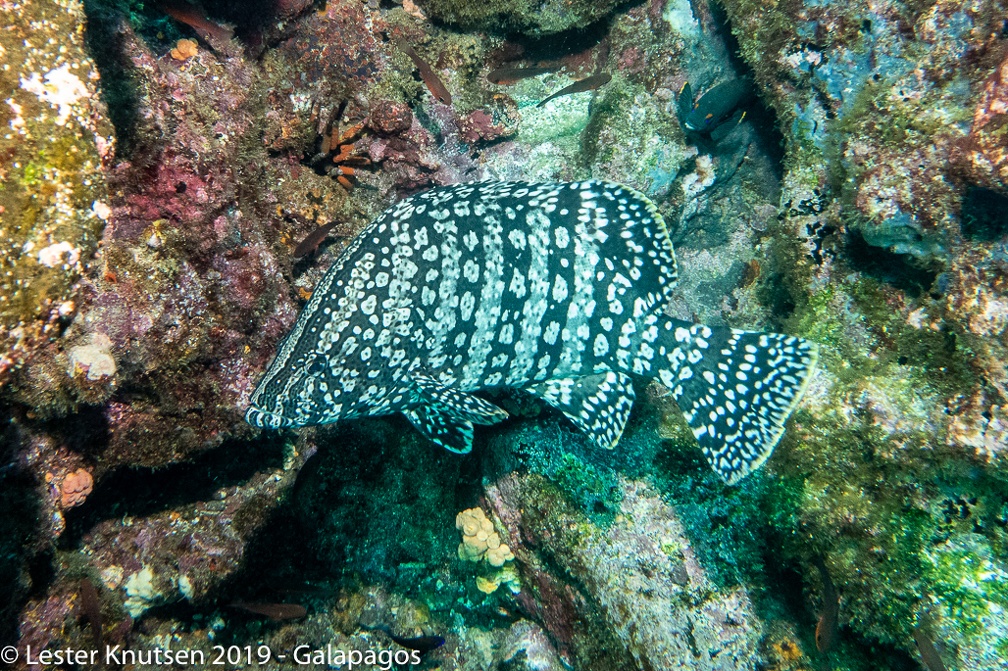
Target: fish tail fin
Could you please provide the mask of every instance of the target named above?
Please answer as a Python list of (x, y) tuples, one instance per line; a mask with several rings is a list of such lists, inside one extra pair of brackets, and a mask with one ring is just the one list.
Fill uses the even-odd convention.
[(762, 465), (770, 455), (783, 434), (785, 425), (810, 383), (818, 358), (818, 350), (816, 344), (794, 336), (694, 325), (670, 319), (663, 328), (669, 335), (663, 339), (668, 365), (659, 370), (658, 378), (670, 389), (712, 469), (729, 484), (734, 484)]

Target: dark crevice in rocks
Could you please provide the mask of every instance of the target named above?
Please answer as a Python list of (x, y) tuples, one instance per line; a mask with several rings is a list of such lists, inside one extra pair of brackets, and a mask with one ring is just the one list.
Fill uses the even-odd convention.
[(114, 127), (117, 141), (117, 154), (122, 157), (129, 157), (138, 139), (138, 122), (140, 103), (140, 94), (127, 53), (125, 24), (128, 18), (111, 4), (97, 0), (85, 0), (84, 9), (86, 16), (85, 45), (89, 55), (93, 59), (101, 77), (100, 94), (107, 106), (109, 119)]
[(229, 441), (188, 461), (157, 468), (123, 467), (100, 479), (84, 504), (66, 512), (66, 531), (60, 540), (60, 546), (66, 548), (78, 547), (84, 535), (93, 527), (104, 520), (126, 516), (145, 517), (200, 501), (211, 500), (219, 489), (244, 483), (256, 473), (265, 469), (276, 469), (282, 466), (283, 433), (270, 432), (256, 441)]
[[(4, 511), (0, 518), (0, 641), (11, 642), (17, 639), (18, 615), (30, 593), (41, 596), (51, 579), (51, 553), (37, 554), (32, 542), (41, 512), (37, 486), (33, 478), (5, 460), (0, 477), (0, 510)], [(5, 439), (0, 435), (0, 443)]]
[(859, 231), (849, 231), (846, 240), (846, 260), (853, 269), (903, 291), (914, 299), (931, 289), (940, 270), (932, 263), (922, 262), (909, 255), (897, 253), (869, 244)]
[(523, 58), (533, 62), (542, 61), (550, 61), (593, 48), (606, 40), (609, 35), (612, 17), (607, 17), (584, 29), (573, 29), (552, 35), (541, 37), (529, 37), (521, 35), (513, 35), (508, 38), (510, 42), (520, 45), (524, 48)]
[(965, 236), (979, 242), (994, 242), (1008, 235), (1008, 197), (989, 189), (978, 187), (972, 187), (967, 190), (962, 202), (961, 221), (962, 232)]

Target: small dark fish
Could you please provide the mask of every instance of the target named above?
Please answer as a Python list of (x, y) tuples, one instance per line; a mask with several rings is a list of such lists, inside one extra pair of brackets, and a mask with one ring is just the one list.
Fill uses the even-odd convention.
[(496, 84), (508, 84), (554, 71), (556, 68), (543, 66), (531, 67), (510, 67), (504, 66), (495, 69), (488, 73), (486, 77), (489, 82)]
[(823, 559), (817, 556), (814, 561), (819, 573), (823, 584), (822, 601), (822, 610), (816, 627), (815, 636), (817, 649), (821, 652), (826, 652), (831, 648), (836, 637), (839, 611), (839, 600), (834, 586)]
[(430, 635), (414, 637), (401, 637), (393, 634), (388, 625), (380, 625), (372, 627), (361, 625), (365, 629), (371, 631), (379, 631), (385, 633), (394, 642), (402, 647), (418, 651), (421, 655), (443, 646), (446, 641), (443, 637), (435, 635)]
[(94, 649), (99, 650), (102, 646), (102, 629), (101, 602), (96, 587), (86, 576), (80, 581), (79, 592), (82, 617), (88, 624), (91, 630)]
[(428, 63), (421, 58), (418, 54), (410, 45), (403, 43), (398, 43), (399, 48), (410, 57), (420, 73), (422, 79), (427, 87), (437, 100), (442, 103), (447, 105), (451, 105), (452, 99), (450, 94), (444, 84)]
[(923, 629), (918, 625), (914, 630), (913, 635), (923, 663), (929, 671), (946, 671), (946, 668), (940, 656), (931, 639)]
[(271, 620), (276, 621), (299, 619), (305, 616), (307, 612), (306, 608), (298, 604), (270, 603), (242, 602), (233, 602), (230, 606), (253, 614), (265, 616)]
[(554, 93), (538, 103), (537, 107), (541, 108), (548, 102), (558, 97), (571, 94), (594, 90), (608, 83), (611, 79), (611, 75), (607, 73), (600, 73), (575, 82), (572, 84)]
[(300, 241), (296, 247), (293, 253), (294, 258), (300, 258), (305, 256), (314, 252), (325, 239), (337, 222), (330, 222), (317, 228)]
[(208, 17), (202, 8), (190, 4), (182, 0), (166, 0), (158, 4), (161, 10), (176, 20), (192, 28), (205, 39), (209, 37), (221, 42), (228, 42), (233, 36), (233, 30), (229, 27), (216, 23)]
[(680, 122), (685, 130), (698, 133), (710, 133), (735, 113), (738, 108), (752, 96), (753, 92), (751, 82), (747, 79), (741, 78), (717, 84), (694, 102), (692, 89), (689, 82), (684, 83), (677, 100), (677, 111)]

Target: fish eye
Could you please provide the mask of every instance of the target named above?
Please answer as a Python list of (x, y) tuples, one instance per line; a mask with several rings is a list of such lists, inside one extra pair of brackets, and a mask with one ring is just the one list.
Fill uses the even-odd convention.
[(308, 367), (308, 373), (314, 377), (323, 374), (326, 368), (326, 360), (322, 357), (316, 357)]

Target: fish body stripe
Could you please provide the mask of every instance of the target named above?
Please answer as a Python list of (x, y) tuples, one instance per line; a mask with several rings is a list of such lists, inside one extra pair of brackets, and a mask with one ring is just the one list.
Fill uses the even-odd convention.
[[(551, 239), (550, 220), (547, 213), (538, 209), (526, 213), (528, 232), (525, 243), (529, 255), (528, 272), (525, 281), (527, 285), (528, 297), (521, 309), (520, 334), (515, 347), (515, 357), (506, 378), (506, 385), (517, 386), (532, 378), (531, 372), (535, 364), (541, 338), (542, 320), (549, 305), (550, 263)], [(522, 245), (520, 234), (512, 243), (515, 247)], [(517, 277), (521, 277), (522, 273), (515, 266), (513, 271)], [(554, 191), (546, 193), (545, 198), (549, 199)]]
[[(501, 310), (500, 303), (502, 298), (504, 265), (501, 215), (500, 211), (485, 214), (481, 248), (483, 263), (478, 263), (475, 251), (469, 260), (476, 269), (476, 273), (469, 275), (477, 279), (466, 290), (473, 295), (479, 296), (473, 319), (466, 362), (463, 366), (462, 386), (465, 390), (475, 388), (483, 379), (483, 374), (487, 366), (489, 356), (493, 348), (492, 344)], [(479, 280), (479, 272), (483, 273), (482, 281)]]
[(498, 422), (507, 414), (472, 393), (501, 385), (523, 389), (559, 409), (601, 447), (613, 448), (622, 433), (633, 401), (632, 375), (658, 379), (671, 390), (713, 468), (728, 482), (736, 481), (766, 460), (810, 378), (816, 358), (815, 346), (797, 337), (709, 328), (672, 320), (661, 312), (677, 279), (675, 256), (661, 215), (644, 195), (615, 183), (592, 181), (568, 183), (483, 182), (437, 188), (403, 200), (386, 211), (355, 238), (323, 277), (251, 398), (246, 420), (257, 426), (273, 428), (325, 423), (350, 417), (401, 412), (433, 441), (459, 452), (469, 451), (474, 425)]

